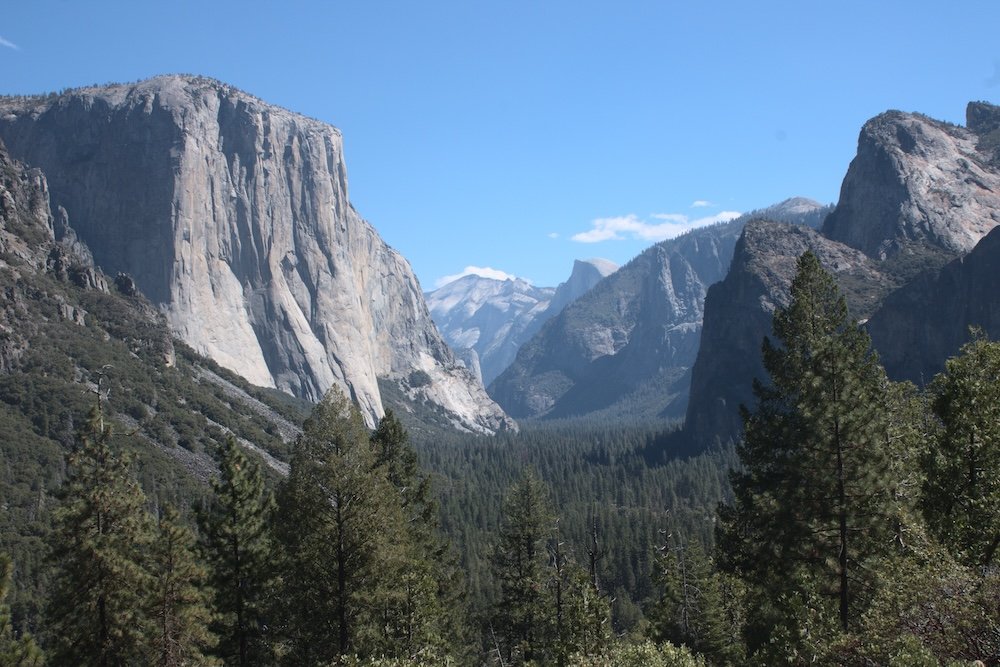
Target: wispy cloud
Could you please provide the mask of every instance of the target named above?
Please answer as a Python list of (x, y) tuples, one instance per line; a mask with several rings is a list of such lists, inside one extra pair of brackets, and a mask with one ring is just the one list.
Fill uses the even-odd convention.
[(503, 271), (489, 267), (479, 267), (470, 265), (465, 267), (463, 271), (457, 274), (444, 276), (435, 281), (435, 287), (439, 288), (449, 283), (469, 275), (474, 275), (497, 280), (514, 280), (518, 277)]
[(715, 223), (729, 221), (742, 214), (734, 211), (724, 211), (715, 215), (693, 219), (683, 214), (668, 213), (652, 214), (645, 220), (633, 214), (622, 216), (594, 219), (590, 230), (572, 235), (572, 240), (583, 243), (594, 243), (606, 241), (631, 239), (656, 242), (672, 238), (696, 228)]
[(696, 200), (689, 206), (692, 208), (702, 208), (709, 207), (713, 206), (713, 203), (707, 200)]
[(0, 36), (0, 45), (14, 50), (20, 50), (20, 47), (8, 40)]
[(552, 239), (556, 239), (559, 238), (559, 234), (556, 232), (551, 232), (547, 234), (548, 238)]

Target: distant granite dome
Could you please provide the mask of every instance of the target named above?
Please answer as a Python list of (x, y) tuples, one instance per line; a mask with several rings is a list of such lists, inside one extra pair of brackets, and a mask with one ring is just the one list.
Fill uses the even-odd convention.
[(531, 337), (543, 324), (617, 268), (617, 264), (605, 259), (575, 260), (571, 277), (556, 288), (536, 287), (521, 279), (501, 280), (474, 275), (465, 276), (425, 295), (431, 314), (446, 340), (470, 368), (480, 367), (480, 380), (487, 385), (509, 366), (521, 345)]
[[(223, 83), (202, 77), (168, 75), (133, 84), (81, 88), (56, 96), (0, 99), (0, 135), (16, 158), (43, 169), (49, 178), (53, 203), (68, 210), (72, 224), (106, 273), (128, 272), (142, 291), (162, 308), (173, 330), (191, 346), (259, 385), (272, 386), (315, 401), (337, 384), (358, 404), (369, 424), (384, 413), (378, 380), (396, 381), (419, 401), (425, 398), (449, 412), (457, 428), (486, 432), (515, 427), (446, 346), (433, 324), (409, 264), (358, 215), (349, 201), (341, 135), (337, 128), (269, 104)], [(432, 382), (409, 388), (404, 381), (415, 371), (427, 372)]]

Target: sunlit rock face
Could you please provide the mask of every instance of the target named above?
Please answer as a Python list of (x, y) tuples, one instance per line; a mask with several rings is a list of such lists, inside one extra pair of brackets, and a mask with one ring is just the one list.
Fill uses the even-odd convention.
[(378, 379), (403, 380), (416, 370), (431, 377), (417, 392), (452, 413), (458, 427), (487, 433), (514, 426), (444, 343), (429, 316), (418, 282), (405, 258), (388, 246), (350, 204), (340, 131), (332, 126), (265, 103), (225, 84), (199, 77), (165, 76), (138, 83), (79, 89), (58, 96), (0, 99), (0, 134), (15, 157), (44, 170), (49, 178), (53, 203), (69, 210), (74, 228), (107, 274), (129, 273), (139, 288), (161, 307), (175, 333), (188, 344), (255, 383), (317, 401), (331, 386), (339, 386), (354, 399), (371, 425), (383, 412)]

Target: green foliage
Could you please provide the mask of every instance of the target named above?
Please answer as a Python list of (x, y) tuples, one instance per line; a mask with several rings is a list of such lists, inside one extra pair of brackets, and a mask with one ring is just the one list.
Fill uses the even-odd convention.
[(56, 526), (52, 541), (54, 573), (47, 618), (53, 662), (57, 664), (128, 664), (142, 662), (146, 626), (143, 595), (151, 581), (142, 556), (151, 539), (151, 527), (145, 508), (145, 496), (129, 472), (129, 462), (111, 451), (111, 430), (98, 410), (93, 410), (85, 430), (79, 434), (79, 448), (69, 456), (67, 478), (62, 488), (60, 505), (55, 513)]
[(708, 664), (703, 657), (693, 654), (689, 649), (668, 643), (657, 644), (648, 641), (641, 643), (618, 642), (598, 655), (578, 655), (573, 657), (571, 664), (577, 667), (707, 667)]
[(728, 470), (737, 462), (732, 449), (721, 449), (690, 457), (681, 457), (671, 450), (663, 426), (585, 422), (524, 423), (519, 434), (505, 434), (490, 438), (439, 434), (431, 438), (412, 432), (422, 465), (430, 471), (441, 506), (441, 529), (455, 544), (469, 581), (469, 599), (474, 612), (484, 617), (499, 597), (498, 584), (491, 575), (491, 562), (504, 496), (519, 480), (525, 467), (532, 468), (548, 487), (553, 505), (559, 508), (559, 531), (568, 551), (590, 570), (592, 552), (594, 578), (613, 601), (614, 631), (629, 631), (643, 621), (638, 604), (659, 597), (653, 579), (653, 555), (661, 541), (659, 533), (668, 514), (677, 538), (696, 541), (708, 549), (712, 546), (715, 506), (729, 493)]
[(285, 661), (290, 664), (314, 664), (332, 661), (343, 655), (394, 655), (399, 646), (394, 642), (398, 618), (386, 618), (397, 606), (395, 582), (401, 578), (407, 559), (399, 543), (406, 544), (406, 529), (396, 491), (376, 469), (374, 452), (359, 411), (334, 389), (318, 404), (307, 421), (291, 464), (290, 473), (279, 491), (277, 533), (282, 546), (284, 575), (282, 597), (289, 604), (284, 611)]
[(434, 501), (429, 477), (422, 471), (403, 425), (390, 409), (379, 422), (370, 439), (375, 458), (374, 463), (376, 473), (384, 477), (396, 491), (396, 502), (401, 510), (406, 531), (405, 540), (396, 541), (402, 560), (400, 578), (395, 589), (396, 603), (387, 606), (384, 618), (388, 634), (401, 655), (414, 656), (431, 651), (438, 655), (457, 655), (468, 646), (464, 577), (454, 558), (450, 545), (439, 534), (438, 504)]
[(195, 539), (191, 530), (181, 523), (177, 509), (167, 505), (159, 519), (156, 534), (149, 553), (149, 565), (153, 579), (148, 601), (149, 634), (149, 663), (165, 667), (179, 667), (193, 665), (219, 665), (204, 654), (217, 644), (217, 639), (209, 630), (212, 614), (210, 608), (208, 589), (205, 585), (208, 571), (197, 561), (194, 551)]
[(528, 662), (541, 656), (544, 639), (540, 630), (546, 616), (545, 583), (545, 542), (552, 530), (554, 518), (549, 507), (544, 485), (529, 471), (518, 484), (511, 489), (503, 504), (501, 521), (493, 556), (493, 574), (500, 590), (500, 596), (496, 606), (494, 628), (502, 652), (507, 662)]
[(30, 634), (22, 632), (19, 636), (13, 628), (10, 609), (7, 603), (7, 596), (11, 580), (12, 564), (8, 556), (0, 553), (0, 667), (35, 667), (43, 664), (42, 654)]
[(895, 546), (902, 516), (895, 494), (903, 485), (897, 477), (902, 471), (892, 462), (892, 444), (899, 438), (890, 419), (889, 399), (895, 395), (871, 350), (868, 338), (848, 317), (846, 304), (833, 281), (810, 252), (800, 258), (790, 306), (775, 313), (773, 330), (781, 345), (764, 344), (764, 361), (772, 384), (754, 386), (760, 404), (755, 412), (745, 411), (745, 438), (739, 450), (745, 468), (732, 476), (736, 503), (720, 508), (719, 552), (723, 567), (747, 582), (755, 612), (747, 631), (751, 649), (771, 652), (775, 660), (797, 654), (807, 662), (816, 642), (832, 641), (840, 632), (855, 631), (879, 584), (872, 567)]
[(609, 638), (609, 605), (595, 584), (574, 560), (558, 529), (559, 520), (555, 517), (548, 503), (548, 490), (530, 470), (509, 492), (503, 503), (500, 524), (493, 553), (493, 573), (501, 592), (489, 622), (489, 643), (494, 653), (505, 663), (568, 665), (572, 655), (597, 653), (607, 645)]
[(218, 450), (219, 475), (212, 480), (213, 497), (209, 506), (201, 516), (204, 549), (210, 566), (210, 578), (215, 592), (214, 603), (218, 615), (212, 628), (219, 637), (217, 653), (227, 664), (243, 666), (268, 662), (270, 648), (265, 637), (265, 622), (273, 578), (271, 562), (273, 552), (269, 526), (273, 513), (273, 501), (270, 493), (265, 490), (260, 464), (247, 456), (233, 438), (227, 438)]
[(710, 657), (714, 664), (742, 664), (744, 656), (740, 634), (742, 630), (742, 597), (739, 582), (716, 571), (713, 564), (697, 542), (686, 544), (674, 541), (669, 534), (657, 560), (657, 578), (663, 590), (658, 604), (647, 613), (650, 619), (652, 639), (687, 646), (696, 652)]
[(997, 547), (1000, 542), (1000, 343), (990, 342), (980, 335), (962, 348), (960, 355), (947, 361), (945, 372), (937, 377), (931, 385), (932, 405), (942, 427), (931, 440), (923, 464), (926, 480), (924, 487), (923, 510), (935, 537), (950, 548), (953, 554), (966, 564), (987, 566), (994, 562)]

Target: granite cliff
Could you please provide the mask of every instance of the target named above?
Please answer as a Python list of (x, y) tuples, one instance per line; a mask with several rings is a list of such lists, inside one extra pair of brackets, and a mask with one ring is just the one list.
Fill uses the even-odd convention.
[(890, 377), (923, 385), (944, 369), (944, 360), (957, 354), (961, 346), (970, 340), (970, 327), (980, 328), (991, 340), (1000, 340), (1000, 292), (997, 288), (998, 270), (1000, 266), (1000, 229), (994, 228), (966, 255), (937, 270), (929, 270), (889, 296), (866, 324), (874, 344)]
[(764, 224), (747, 226), (727, 278), (710, 290), (705, 307), (705, 326), (699, 356), (693, 371), (691, 395), (683, 436), (695, 449), (738, 436), (742, 428), (738, 413), (739, 403), (753, 404), (750, 387), (754, 378), (767, 379), (760, 361), (760, 343), (770, 332), (773, 309), (786, 302), (796, 256), (808, 248), (815, 251), (845, 293), (854, 318), (870, 321), (873, 341), (892, 378), (927, 379), (966, 338), (968, 324), (996, 327), (985, 313), (994, 308), (989, 268), (996, 256), (994, 235), (982, 238), (1000, 223), (1000, 171), (995, 153), (1000, 109), (983, 103), (969, 104), (967, 128), (957, 127), (916, 114), (886, 112), (866, 123), (860, 133), (858, 151), (847, 172), (835, 210), (826, 219), (818, 234), (801, 228), (790, 233)]
[[(268, 104), (220, 82), (199, 77), (164, 76), (137, 83), (78, 89), (60, 95), (0, 99), (0, 135), (13, 155), (48, 175), (53, 204), (69, 212), (72, 225), (107, 274), (124, 273), (164, 312), (173, 331), (191, 346), (254, 383), (317, 401), (333, 384), (342, 387), (359, 406), (370, 424), (384, 412), (379, 380), (395, 382), (415, 401), (427, 400), (449, 412), (458, 428), (486, 432), (515, 427), (439, 337), (410, 266), (356, 212), (349, 201), (341, 135), (336, 128)], [(415, 374), (430, 381), (407, 382)]]

